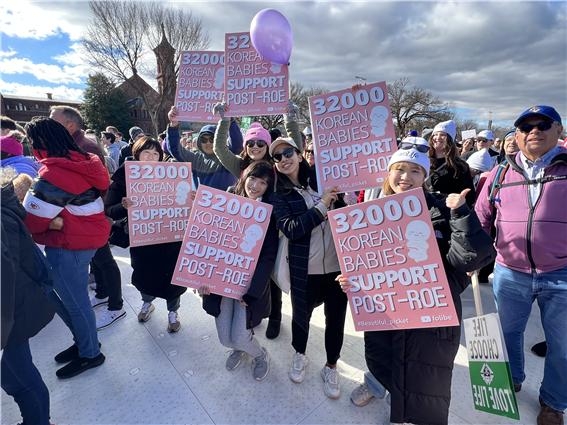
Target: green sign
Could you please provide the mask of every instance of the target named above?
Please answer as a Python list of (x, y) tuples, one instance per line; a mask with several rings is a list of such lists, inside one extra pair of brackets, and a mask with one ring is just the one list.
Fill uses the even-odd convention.
[(252, 118), (250, 117), (242, 117), (240, 126), (242, 130), (247, 130), (250, 126), (252, 122)]
[(497, 415), (519, 420), (520, 419), (506, 350), (503, 339), (500, 323), (497, 313), (485, 315), (463, 320), (469, 361), (469, 370), (472, 388), (473, 401), (475, 409)]

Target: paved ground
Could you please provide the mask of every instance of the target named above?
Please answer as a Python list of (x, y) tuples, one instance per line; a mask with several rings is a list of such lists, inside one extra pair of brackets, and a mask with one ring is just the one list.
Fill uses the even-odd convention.
[[(292, 357), (289, 298), (284, 296), (284, 320), (280, 337), (274, 341), (264, 338), (265, 322), (255, 332), (271, 355), (271, 370), (265, 381), (258, 383), (252, 379), (249, 363), (231, 373), (223, 367), (227, 352), (218, 341), (213, 319), (202, 311), (199, 298), (189, 291), (183, 296), (180, 312), (182, 327), (178, 334), (167, 334), (167, 312), (164, 300), (158, 300), (151, 320), (143, 325), (137, 322), (136, 315), (141, 303), (137, 290), (129, 284), (131, 272), (128, 251), (113, 247), (122, 272), (126, 317), (98, 334), (107, 360), (104, 365), (69, 380), (59, 381), (54, 374), (58, 366), (52, 359), (55, 354), (72, 343), (71, 335), (58, 317), (31, 341), (35, 361), (50, 391), (52, 419), (57, 425), (102, 424), (389, 424), (389, 407), (384, 401), (374, 401), (360, 409), (350, 403), (349, 394), (362, 378), (365, 369), (362, 334), (355, 331), (348, 311), (345, 341), (339, 366), (342, 392), (340, 400), (329, 400), (323, 393), (320, 371), (325, 361), (323, 346), (323, 315), (320, 307), (313, 316), (307, 354), (310, 360), (305, 381), (299, 385), (292, 383), (286, 375)], [(535, 304), (526, 334), (527, 380), (518, 396), (521, 418), (519, 422), (473, 410), (464, 338), (456, 359), (452, 388), (453, 395), (449, 420), (450, 424), (536, 424), (538, 388), (543, 371), (543, 360), (528, 352), (532, 344), (540, 341), (542, 334), (537, 306)], [(20, 418), (17, 404), (2, 392), (1, 424), (16, 424)], [(465, 318), (475, 315), (470, 287), (462, 296)], [(494, 311), (490, 286), (482, 285), (485, 312)]]

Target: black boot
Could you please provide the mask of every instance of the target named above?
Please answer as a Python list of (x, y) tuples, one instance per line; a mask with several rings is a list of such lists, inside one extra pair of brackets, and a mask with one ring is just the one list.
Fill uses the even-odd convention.
[(278, 337), (280, 332), (280, 326), (281, 322), (279, 321), (269, 320), (268, 325), (266, 331), (266, 337), (269, 339), (274, 339)]

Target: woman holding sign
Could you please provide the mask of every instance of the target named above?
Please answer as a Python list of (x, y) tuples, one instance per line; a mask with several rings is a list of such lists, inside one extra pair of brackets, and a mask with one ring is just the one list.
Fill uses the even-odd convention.
[[(138, 315), (138, 322), (147, 322), (155, 308), (152, 302), (157, 297), (165, 299), (169, 313), (167, 331), (171, 333), (179, 331), (181, 325), (177, 313), (180, 306), (180, 297), (188, 288), (170, 284), (182, 242), (176, 242), (134, 247), (130, 247), (131, 265), (133, 270), (132, 275), (132, 283), (141, 293), (143, 304)], [(125, 167), (123, 163), (113, 175), (111, 184), (105, 200), (105, 210), (107, 215), (116, 221), (127, 217), (127, 209), (136, 204), (126, 196), (126, 178)], [(133, 160), (138, 161), (163, 161), (164, 153), (159, 141), (147, 136), (137, 139), (132, 148)]]
[[(386, 331), (368, 331), (364, 333), (366, 362), (369, 370), (365, 375), (365, 381), (351, 392), (351, 401), (358, 406), (366, 406), (374, 397), (384, 398), (388, 390), (391, 395), (391, 408), (390, 419), (391, 423), (434, 424), (447, 424), (451, 393), (451, 384), (453, 364), (459, 345), (460, 337), (460, 326)], [(465, 200), (469, 188), (458, 194), (453, 193), (447, 196), (425, 192), (426, 199), (440, 252), (459, 320), (461, 320), (461, 304), (459, 295), (470, 283), (467, 272), (478, 269), (491, 260), (494, 255), (491, 239), (483, 232), (477, 217), (467, 206)], [(399, 150), (392, 155), (388, 165), (388, 175), (378, 196), (382, 197), (408, 191), (423, 186), (430, 169), (427, 140), (418, 137), (409, 137), (402, 140)], [(338, 279), (344, 291), (348, 292), (351, 285), (347, 278), (341, 275)]]
[[(233, 175), (239, 178), (244, 170), (254, 161), (263, 160), (272, 161), (269, 152), (269, 146), (272, 140), (270, 132), (262, 127), (258, 122), (252, 124), (244, 136), (244, 147), (241, 153), (237, 155), (230, 151), (227, 145), (229, 119), (224, 116), (226, 108), (226, 103), (218, 103), (213, 106), (214, 113), (219, 115), (220, 119), (217, 126), (214, 139), (214, 152), (224, 167), (230, 171)], [(268, 339), (276, 339), (280, 332), (282, 300), (282, 292), (275, 282), (270, 281), (272, 306), (266, 333)], [(301, 135), (297, 121), (297, 107), (289, 101), (287, 114), (283, 115), (287, 133), (291, 135), (301, 150), (303, 145)]]
[[(210, 293), (209, 287), (205, 286), (199, 287), (199, 292), (203, 297), (203, 307), (208, 314), (214, 316), (219, 339), (222, 345), (232, 349), (230, 354), (226, 361), (226, 369), (233, 372), (247, 356), (252, 357), (252, 374), (255, 380), (262, 381), (267, 375), (269, 371), (269, 358), (266, 349), (260, 346), (254, 335), (252, 329), (270, 314), (270, 277), (276, 257), (278, 245), (278, 235), (274, 219), (272, 217), (261, 249), (256, 268), (249, 287), (247, 291), (240, 300)], [(238, 195), (261, 201), (273, 191), (274, 183), (274, 173), (272, 165), (265, 161), (255, 161), (245, 169), (242, 176), (238, 181), (233, 192)]]
[(341, 395), (336, 365), (339, 358), (343, 342), (347, 298), (335, 280), (340, 269), (330, 228), (326, 220), (328, 210), (345, 205), (335, 189), (327, 189), (321, 197), (310, 185), (313, 181), (309, 177), (311, 170), (292, 138), (278, 138), (270, 145), (270, 153), (275, 163), (277, 173), (277, 181), (273, 204), (279, 230), (289, 239), (289, 261), (291, 281), (292, 319), (292, 345), (295, 350), (289, 376), (294, 383), (301, 383), (304, 379), (308, 359), (305, 355), (309, 331), (310, 318), (315, 307), (324, 304), (326, 321), (325, 334), (325, 345), (327, 361), (321, 372), (324, 383), (324, 393), (330, 398), (336, 399)]

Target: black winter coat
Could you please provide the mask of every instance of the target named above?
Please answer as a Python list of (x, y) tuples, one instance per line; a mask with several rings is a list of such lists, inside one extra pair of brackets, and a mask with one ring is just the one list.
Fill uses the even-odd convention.
[[(262, 319), (268, 317), (271, 311), (270, 277), (273, 270), (278, 248), (278, 233), (274, 216), (272, 215), (260, 254), (258, 262), (248, 290), (241, 299), (247, 304), (246, 313), (246, 328), (251, 329), (255, 327), (260, 323)], [(215, 317), (219, 317), (222, 296), (217, 294), (203, 295), (203, 309), (209, 314)]]
[(1, 338), (2, 350), (7, 344), (20, 343), (34, 336), (52, 320), (55, 312), (54, 306), (45, 293), (53, 287), (49, 272), (49, 267), (41, 251), (33, 240), (23, 221), (26, 215), (26, 211), (15, 196), (13, 187), (11, 183), (1, 188)]
[[(172, 279), (182, 242), (173, 242), (137, 247), (130, 247), (131, 266), (133, 270), (132, 275), (132, 283), (141, 293), (169, 300), (179, 296), (186, 292), (187, 288), (171, 284)], [(125, 169), (123, 163), (112, 176), (112, 181), (105, 199), (105, 214), (115, 220), (127, 217), (127, 210), (121, 204), (122, 198), (126, 196), (126, 186)]]
[[(439, 424), (447, 424), (451, 393), (451, 384), (453, 364), (460, 342), (460, 326), (420, 329), (364, 332), (366, 363), (370, 371), (391, 393), (391, 422), (434, 425)], [(458, 316), (461, 321), (462, 312), (460, 294), (471, 282), (465, 272), (479, 269), (493, 259), (495, 254), (491, 238), (482, 230), (477, 215), (465, 205), (454, 211), (449, 210), (445, 205), (445, 197), (438, 194), (425, 193), (440, 251)]]

